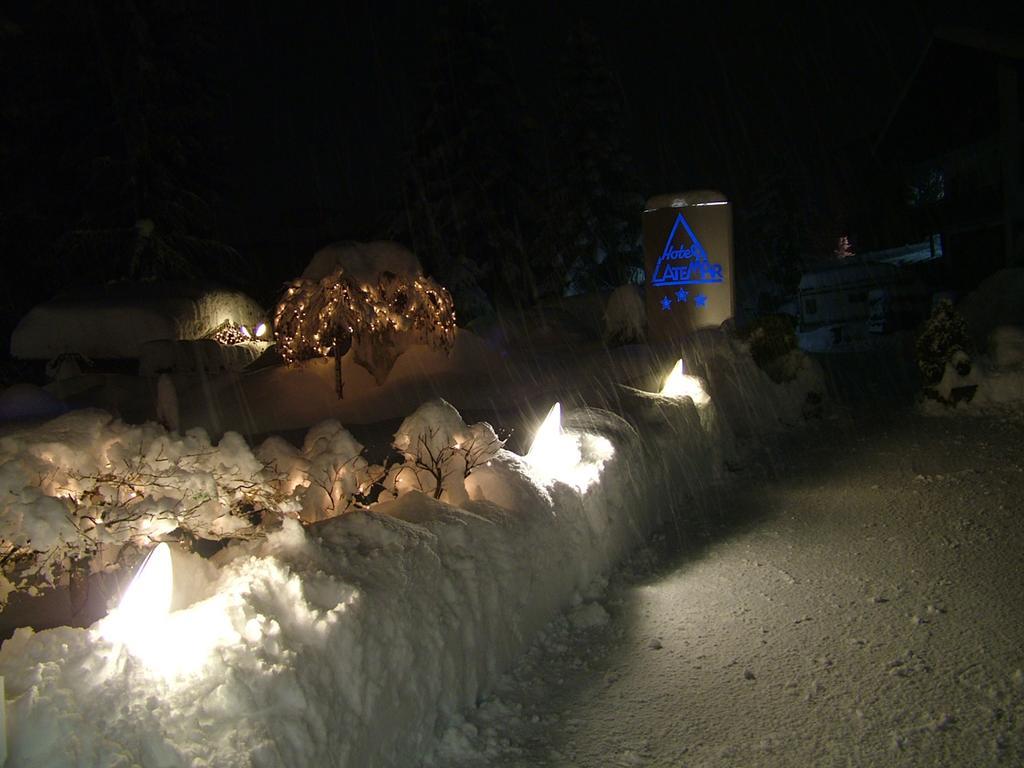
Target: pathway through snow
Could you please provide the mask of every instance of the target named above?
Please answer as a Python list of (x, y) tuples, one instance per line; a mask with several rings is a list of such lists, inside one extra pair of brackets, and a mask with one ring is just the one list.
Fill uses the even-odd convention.
[(731, 490), (703, 500), (691, 530), (663, 535), (618, 572), (607, 589), (598, 584), (573, 612), (556, 620), (489, 700), (449, 729), (429, 764), (459, 766), (565, 766), (1020, 765), (1024, 759), (1024, 571), (1024, 425), (996, 418), (926, 418), (908, 416), (870, 422), (832, 422), (818, 425), (771, 453), (772, 461), (744, 469)]

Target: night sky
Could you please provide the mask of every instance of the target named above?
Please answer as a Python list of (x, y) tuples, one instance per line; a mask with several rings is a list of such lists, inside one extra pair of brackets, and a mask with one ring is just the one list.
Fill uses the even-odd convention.
[[(93, 267), (98, 250), (69, 250), (64, 232), (134, 226), (115, 173), (97, 184), (97, 167), (118, 162), (117, 99), (111, 99), (104, 78), (117, 80), (134, 32), (125, 17), (146, 18), (160, 50), (148, 77), (161, 82), (161, 67), (181, 65), (159, 93), (168, 121), (158, 126), (164, 140), (182, 142), (170, 155), (210, 190), (209, 236), (239, 252), (229, 270), (264, 303), (301, 270), (315, 248), (333, 240), (389, 237), (414, 144), (431, 105), (431, 78), (466, 47), (458, 38), (446, 49), (437, 45), (446, 4), (371, 0), (326, 4), (124, 2), (120, 4), (13, 2), (0, 15), (5, 106), (3, 244), (7, 262), (5, 330), (27, 306), (60, 286), (117, 275)], [(604, 63), (617, 84), (622, 107), (620, 138), (641, 197), (696, 188), (721, 188), (736, 204), (740, 250), (761, 233), (742, 219), (759, 193), (783, 176), (793, 186), (804, 229), (815, 229), (822, 252), (837, 234), (850, 233), (856, 246), (875, 247), (900, 236), (891, 196), (892, 161), (871, 151), (937, 23), (999, 28), (1007, 19), (984, 7), (896, 0), (886, 3), (544, 3), (483, 3), (498, 23), (497, 54), (508, 74), (508, 100), (528, 115), (537, 135), (555, 135), (577, 99), (556, 76), (569, 30), (583, 27), (597, 38)], [(535, 178), (525, 183), (539, 193), (552, 179)], [(202, 107), (194, 108), (194, 91), (203, 94)]]
[[(609, 64), (619, 78), (627, 110), (626, 137), (646, 194), (709, 186), (737, 194), (769, 157), (801, 162), (821, 177), (843, 173), (837, 154), (871, 140), (896, 100), (925, 43), (928, 18), (910, 3), (896, 2), (872, 9), (862, 4), (789, 3), (782, 6), (661, 2), (625, 8), (519, 3), (507, 17), (508, 57), (526, 103), (538, 106), (542, 121), (549, 104), (565, 97), (549, 79), (567, 29), (582, 18), (605, 46)], [(376, 214), (391, 202), (401, 173), (403, 150), (413, 137), (427, 95), (420, 80), (438, 11), (424, 5), (390, 2), (363, 2), (291, 15), (284, 21), (270, 11), (247, 19), (234, 30), (235, 65), (226, 119), (233, 137), (231, 155), (236, 179), (245, 179), (243, 211), (260, 211), (264, 226), (284, 211), (306, 222), (319, 216), (345, 222), (356, 237), (372, 234)], [(837, 180), (822, 179), (823, 189), (831, 189)], [(261, 230), (249, 230), (257, 241)]]

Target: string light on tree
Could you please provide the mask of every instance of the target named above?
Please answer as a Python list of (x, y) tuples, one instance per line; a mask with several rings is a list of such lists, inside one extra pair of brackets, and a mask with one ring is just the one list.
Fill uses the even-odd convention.
[(390, 272), (383, 272), (375, 284), (357, 284), (341, 267), (319, 281), (299, 278), (288, 286), (276, 309), (274, 325), (278, 348), (285, 361), (291, 363), (314, 358), (334, 356), (337, 396), (342, 397), (341, 358), (350, 348), (354, 350), (356, 361), (368, 368), (379, 381), (383, 381), (400, 352), (400, 342), (425, 344), (433, 348), (450, 351), (454, 343), (456, 324), (453, 302), (447, 290), (430, 278), (398, 276)]

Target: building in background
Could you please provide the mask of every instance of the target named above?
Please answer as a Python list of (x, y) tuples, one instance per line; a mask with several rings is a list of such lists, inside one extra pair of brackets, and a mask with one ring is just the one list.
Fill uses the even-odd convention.
[(1021, 161), (1022, 150), (1021, 109), (1024, 62), (1024, 36), (955, 28), (935, 30), (881, 134), (875, 149), (882, 158), (898, 163), (902, 169), (908, 213), (919, 240), (941, 243), (941, 269), (931, 277), (963, 292), (1002, 267), (1024, 265), (1024, 202)]

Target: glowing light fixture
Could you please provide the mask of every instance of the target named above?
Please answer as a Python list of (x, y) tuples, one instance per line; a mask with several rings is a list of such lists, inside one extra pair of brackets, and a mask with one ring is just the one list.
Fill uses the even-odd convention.
[(152, 636), (159, 633), (169, 613), (173, 594), (173, 569), (170, 549), (166, 543), (161, 543), (150, 552), (124, 594), (118, 606), (104, 621), (101, 632), (105, 639), (112, 642), (122, 644), (137, 656), (145, 656)]
[(258, 338), (262, 338), (266, 335), (267, 331), (267, 327), (266, 323), (261, 322), (256, 326), (254, 334)]
[(536, 433), (525, 459), (530, 467), (532, 477), (544, 485), (558, 479), (582, 492), (599, 479), (603, 466), (614, 454), (614, 448), (609, 440), (599, 435), (565, 433), (562, 427), (560, 403), (555, 402)]
[(667, 397), (690, 397), (698, 407), (706, 406), (712, 400), (704, 388), (703, 383), (699, 377), (684, 374), (683, 360), (679, 359), (665, 380), (660, 394)]
[(118, 607), (118, 611), (132, 617), (136, 623), (145, 623), (165, 617), (169, 613), (173, 594), (173, 572), (170, 548), (166, 543), (160, 543), (151, 551), (126, 591)]
[(563, 436), (561, 421), (561, 412), (560, 403), (556, 402), (551, 408), (535, 435), (534, 439), (526, 456), (527, 461), (533, 465), (542, 465), (557, 459), (562, 450)]

